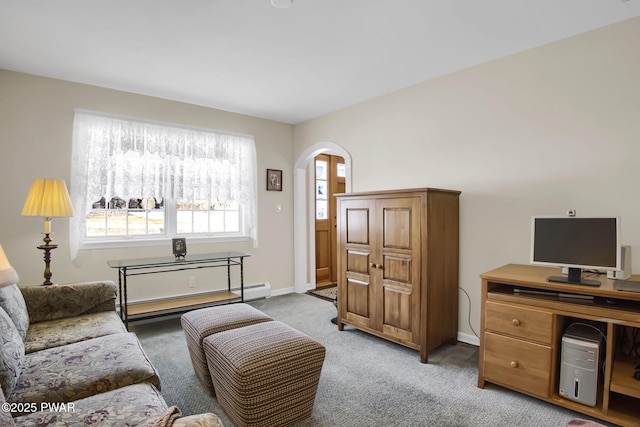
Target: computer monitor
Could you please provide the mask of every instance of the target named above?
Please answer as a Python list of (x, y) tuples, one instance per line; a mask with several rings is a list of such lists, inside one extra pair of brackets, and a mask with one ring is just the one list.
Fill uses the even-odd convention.
[(533, 216), (532, 221), (531, 256), (530, 263), (540, 265), (565, 267), (569, 268), (567, 276), (549, 276), (548, 281), (585, 285), (600, 286), (600, 281), (582, 279), (582, 269), (603, 270), (621, 270), (620, 218), (616, 217), (591, 217)]

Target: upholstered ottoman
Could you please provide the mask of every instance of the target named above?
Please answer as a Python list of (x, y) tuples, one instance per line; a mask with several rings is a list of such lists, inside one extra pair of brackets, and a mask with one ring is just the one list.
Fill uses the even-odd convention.
[(206, 308), (191, 311), (181, 315), (181, 323), (185, 336), (190, 357), (196, 374), (205, 387), (213, 394), (215, 393), (202, 344), (205, 337), (223, 331), (272, 320), (272, 318), (244, 302)]
[(324, 346), (308, 336), (278, 321), (272, 321), (230, 330), (206, 337), (203, 343), (218, 401), (226, 413), (237, 427), (249, 427), (285, 426), (306, 418), (311, 415), (325, 354)]

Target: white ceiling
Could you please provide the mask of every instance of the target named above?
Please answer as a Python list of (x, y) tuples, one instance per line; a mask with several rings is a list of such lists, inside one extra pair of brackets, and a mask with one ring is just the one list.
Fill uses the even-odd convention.
[(295, 0), (289, 9), (277, 9), (264, 0), (0, 0), (0, 68), (176, 100), (294, 124), (452, 72), (640, 15), (640, 0)]

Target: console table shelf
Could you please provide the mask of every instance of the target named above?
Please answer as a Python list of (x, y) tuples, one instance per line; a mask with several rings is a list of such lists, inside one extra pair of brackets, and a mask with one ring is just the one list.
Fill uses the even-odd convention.
[(128, 303), (128, 316), (131, 318), (166, 312), (173, 312), (177, 310), (183, 310), (227, 302), (240, 301), (240, 297), (234, 293), (226, 291), (213, 292), (202, 294), (176, 297), (140, 303)]
[[(615, 290), (615, 281), (603, 275), (594, 278), (602, 282), (599, 287), (547, 282), (546, 277), (560, 274), (560, 269), (510, 264), (482, 274), (480, 351), (478, 373), (478, 388), (490, 382), (590, 416), (625, 426), (640, 426), (640, 381), (634, 379), (633, 374), (640, 360), (629, 360), (621, 349), (619, 340), (622, 332), (640, 328), (640, 293)], [(598, 326), (606, 338), (604, 356), (605, 366), (600, 375), (598, 397), (594, 408), (564, 397), (559, 393), (561, 365), (562, 337), (567, 327), (576, 322), (588, 323)], [(640, 276), (633, 276), (632, 280), (640, 280)]]

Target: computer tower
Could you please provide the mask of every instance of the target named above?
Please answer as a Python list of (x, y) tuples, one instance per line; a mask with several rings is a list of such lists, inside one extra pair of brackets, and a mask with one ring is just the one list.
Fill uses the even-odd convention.
[(559, 394), (566, 398), (592, 407), (596, 405), (600, 385), (602, 360), (604, 352), (604, 343), (603, 336), (596, 327), (580, 324), (572, 324), (567, 329), (562, 338), (562, 348), (560, 374)]

